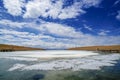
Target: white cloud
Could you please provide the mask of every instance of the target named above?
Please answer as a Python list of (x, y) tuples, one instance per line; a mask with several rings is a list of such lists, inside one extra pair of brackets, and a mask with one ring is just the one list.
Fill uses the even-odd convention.
[(45, 17), (50, 17), (54, 19), (58, 18), (61, 19), (74, 18), (79, 15), (86, 13), (83, 9), (84, 8), (88, 8), (92, 6), (95, 6), (99, 4), (101, 0), (88, 0), (90, 1), (86, 0), (82, 0), (78, 2), (75, 2), (74, 0), (74, 4), (70, 6), (68, 6), (64, 8), (63, 7), (64, 3), (65, 5), (64, 0), (57, 0), (56, 3), (52, 3), (52, 1), (50, 0), (32, 0), (34, 1), (29, 1), (26, 6), (26, 10), (27, 10), (24, 15), (23, 17), (26, 18), (36, 18), (40, 16), (44, 17), (47, 18)]
[(71, 18), (75, 18), (76, 16), (81, 15), (87, 12), (83, 11), (85, 10), (80, 9), (80, 4), (78, 3), (74, 3), (73, 5), (66, 8), (62, 9), (60, 15), (59, 13), (58, 18), (63, 19)]
[(110, 31), (108, 30), (101, 30), (98, 34), (98, 35), (103, 36), (107, 35)]
[(74, 37), (75, 38), (81, 37), (84, 35), (80, 32), (77, 32), (73, 27), (61, 24), (49, 22), (41, 21), (41, 24), (39, 25), (37, 25), (34, 21), (29, 23), (30, 22), (14, 22), (10, 20), (4, 20), (6, 19), (0, 21), (0, 25), (7, 26), (8, 26), (13, 29), (16, 28), (21, 28), (19, 29), (27, 27), (36, 29), (40, 31), (41, 33), (46, 34), (52, 34), (56, 36), (57, 36), (61, 37), (59, 36), (64, 37), (72, 37), (70, 38)]
[[(22, 32), (14, 30), (0, 29), (0, 34), (1, 34), (0, 38), (0, 42), (7, 41), (4, 43), (8, 44), (21, 45), (35, 47), (50, 48), (50, 49), (55, 48), (65, 48), (71, 46), (75, 45), (73, 44), (66, 44), (68, 43), (64, 44), (64, 42), (60, 41), (55, 41), (55, 37), (54, 37), (47, 35), (40, 34), (36, 35), (33, 33), (26, 32)], [(43, 40), (45, 39), (48, 41)]]
[[(64, 3), (64, 0), (58, 0), (54, 2), (56, 3), (54, 3), (50, 0), (31, 0), (26, 3), (25, 0), (3, 0), (4, 6), (7, 9), (8, 13), (14, 16), (23, 16), (25, 18), (38, 18), (39, 16), (46, 17), (44, 18), (50, 17), (54, 19), (58, 18), (61, 19), (75, 18), (76, 17), (79, 15), (86, 13), (86, 10), (85, 12), (84, 8), (88, 8), (92, 6), (96, 6), (100, 4), (99, 3), (102, 1), (100, 0), (87, 0), (73, 1), (75, 2), (71, 5), (63, 8), (63, 5), (67, 3)], [(25, 12), (22, 8), (25, 8), (26, 10)]]
[[(29, 46), (47, 48), (58, 48), (56, 49), (63, 48), (76, 47), (80, 46), (97, 45), (117, 44), (120, 44), (120, 36), (107, 36), (107, 33), (109, 33), (109, 31), (102, 31), (98, 33), (99, 35), (100, 36), (95, 36), (88, 34), (86, 34), (80, 31), (76, 31), (76, 29), (71, 26), (67, 26), (67, 25), (50, 22), (46, 22), (41, 20), (39, 26), (35, 21), (29, 22), (16, 22), (3, 19), (5, 20), (0, 20), (0, 25), (2, 25), (0, 31), (1, 36), (0, 37), (0, 43), (6, 43)], [(51, 0), (31, 0), (27, 2), (29, 3), (24, 3), (24, 0), (3, 0), (4, 2), (4, 6), (8, 11), (11, 15), (16, 16), (22, 15), (25, 18), (38, 18), (39, 16), (46, 17), (44, 18), (50, 17), (54, 19), (58, 19), (56, 18), (63, 19), (74, 18), (78, 16), (79, 15), (86, 13), (87, 12), (83, 9), (93, 6), (97, 7), (101, 1), (102, 0), (81, 0), (77, 2), (74, 2), (73, 5), (63, 8), (64, 2), (63, 4), (63, 0), (57, 0), (56, 3), (52, 3)], [(38, 34), (28, 32), (27, 30), (23, 32), (17, 31), (15, 30), (25, 28), (25, 27), (38, 30)], [(84, 25), (85, 28), (91, 31), (93, 30), (92, 28), (86, 25)], [(26, 8), (26, 12), (22, 14), (23, 10), (22, 11), (22, 7), (24, 7)], [(119, 19), (119, 14), (115, 17), (118, 19)], [(9, 29), (6, 29), (7, 27), (8, 25)], [(6, 28), (4, 28), (5, 26)]]
[(50, 22), (46, 22), (42, 24), (38, 27), (36, 28), (39, 30), (44, 33), (46, 33), (46, 32), (50, 34), (57, 35), (55, 36), (68, 37), (72, 37), (77, 38), (82, 36), (84, 35), (80, 32), (77, 32), (74, 28), (69, 26), (60, 24)]
[(24, 0), (3, 0), (4, 6), (7, 10), (8, 12), (9, 13), (14, 16), (17, 16), (22, 15), (23, 10), (22, 9), (23, 5), (24, 7)]
[(13, 29), (16, 28), (20, 28), (21, 29), (27, 27), (36, 29), (40, 31), (41, 33), (46, 34), (52, 34), (56, 36), (57, 36), (61, 37), (59, 36), (64, 37), (71, 37), (72, 39), (72, 37), (76, 38), (81, 37), (83, 36), (82, 32), (77, 32), (73, 27), (61, 24), (49, 22), (41, 21), (43, 20), (39, 21), (42, 23), (39, 25), (37, 25), (34, 21), (29, 23), (30, 22), (12, 22), (14, 21), (3, 19), (5, 20), (1, 20), (0, 23), (0, 25), (7, 26), (8, 26)]
[(102, 0), (82, 0), (83, 6), (87, 8), (88, 8), (92, 6), (98, 7), (97, 6), (99, 5)]
[[(74, 18), (78, 16), (79, 15), (86, 13), (86, 11), (84, 11), (84, 8), (88, 8), (92, 6), (96, 6), (100, 4), (99, 3), (102, 1), (100, 0), (87, 0), (73, 1), (75, 2), (71, 5), (63, 8), (63, 5), (67, 3), (64, 3), (64, 0), (58, 0), (54, 2), (56, 3), (54, 3), (50, 0), (31, 0), (26, 3), (25, 2), (24, 0), (3, 0), (4, 6), (7, 9), (8, 13), (14, 16), (23, 16), (25, 18), (38, 18), (40, 16), (47, 18), (48, 17), (55, 19), (57, 18), (62, 19)], [(22, 8), (25, 8), (26, 10), (25, 12)]]
[(26, 6), (26, 10), (27, 10), (23, 17), (26, 18), (36, 18), (40, 16), (45, 17), (49, 17), (56, 18), (60, 12), (60, 11), (62, 8), (63, 3), (62, 0), (58, 0), (55, 4), (51, 4), (53, 3), (49, 0), (36, 0), (32, 1), (29, 1)]
[(85, 24), (84, 23), (84, 28), (90, 30), (88, 31), (93, 31), (93, 29), (89, 26)]
[[(72, 47), (86, 46), (101, 45), (105, 45), (120, 44), (120, 36), (106, 36), (108, 35), (100, 36), (95, 36), (88, 34), (86, 34), (80, 31), (79, 32), (74, 29), (73, 27), (61, 24), (56, 23), (48, 22), (41, 21), (41, 24), (39, 25), (35, 24), (35, 22), (29, 23), (31, 22), (27, 23), (26, 24), (28, 25), (23, 27), (21, 24), (22, 27), (19, 28), (21, 28), (28, 27), (29, 24), (29, 29), (30, 28), (37, 29), (39, 32), (39, 34), (31, 33), (27, 31), (27, 30), (23, 32), (17, 31), (13, 28), (11, 27), (8, 28), (10, 29), (0, 29), (0, 35), (1, 33), (0, 39), (0, 43), (13, 44), (17, 45), (21, 45), (35, 47), (39, 47), (53, 49), (69, 48)], [(8, 21), (11, 22), (8, 26), (12, 25), (10, 24), (12, 23), (13, 24), (18, 22), (16, 22)], [(110, 31), (103, 31), (107, 33)], [(53, 36), (58, 36), (56, 37)], [(22, 22), (21, 23), (22, 25)]]
[(0, 25), (9, 26), (14, 28), (15, 27), (21, 28), (25, 25), (27, 25), (27, 23), (23, 22), (14, 22), (10, 20), (2, 19), (4, 20), (0, 20)]
[(120, 11), (118, 11), (118, 15), (116, 17), (119, 21), (120, 19)]
[(1, 29), (0, 30), (0, 34), (10, 34), (21, 35), (21, 36), (29, 34), (28, 32), (21, 32), (13, 30)]

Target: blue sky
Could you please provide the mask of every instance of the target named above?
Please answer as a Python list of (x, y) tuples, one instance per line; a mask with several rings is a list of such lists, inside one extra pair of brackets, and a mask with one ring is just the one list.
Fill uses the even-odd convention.
[(48, 49), (64, 49), (72, 47), (90, 46), (99, 45), (113, 45), (120, 44), (120, 0), (0, 0), (0, 44), (10, 44), (24, 46), (36, 47)]

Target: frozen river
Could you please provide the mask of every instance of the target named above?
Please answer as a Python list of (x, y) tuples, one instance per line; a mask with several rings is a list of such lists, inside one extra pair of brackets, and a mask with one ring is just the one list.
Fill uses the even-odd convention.
[[(101, 54), (89, 51), (75, 51), (57, 50), (58, 51), (53, 50), (49, 50), (45, 51), (32, 51), (6, 52), (0, 52), (0, 80), (99, 80), (98, 77), (102, 78), (100, 80), (119, 80), (120, 72), (120, 54), (112, 53), (114, 54)], [(109, 75), (113, 74), (112, 75), (112, 76)], [(87, 77), (84, 76), (87, 75)], [(62, 76), (59, 76), (60, 75)], [(104, 76), (105, 75), (107, 76)]]

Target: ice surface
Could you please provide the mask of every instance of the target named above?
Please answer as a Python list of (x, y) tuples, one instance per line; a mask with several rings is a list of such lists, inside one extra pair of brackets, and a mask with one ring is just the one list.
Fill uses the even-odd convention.
[[(12, 66), (14, 67), (12, 67), (7, 71), (20, 70), (60, 70), (69, 69), (74, 71), (83, 70), (99, 70), (102, 68), (100, 67), (107, 66), (114, 66), (117, 62), (116, 60), (120, 59), (120, 54), (109, 54), (105, 55), (97, 54), (99, 55), (95, 55), (83, 57), (76, 58), (76, 57), (73, 59), (67, 59), (69, 58), (64, 59), (60, 59), (42, 62), (35, 63), (30, 65), (24, 64), (18, 64), (20, 65), (16, 64)], [(89, 55), (89, 52), (88, 53)]]
[(94, 53), (90, 51), (74, 51), (60, 50), (55, 51), (53, 50), (48, 50), (44, 51), (21, 51), (17, 52), (19, 51), (15, 52), (3, 53), (2, 56), (0, 52), (0, 58), (4, 58), (17, 60), (28, 61), (36, 61), (40, 59), (53, 58), (75, 58), (88, 56), (93, 55), (98, 55), (98, 53)]
[(7, 70), (9, 71), (13, 71), (17, 69), (19, 69), (26, 66), (27, 65), (21, 64), (16, 64), (11, 68)]
[(31, 58), (21, 57), (4, 57), (2, 58), (9, 59), (22, 61), (37, 61), (39, 59), (35, 58)]

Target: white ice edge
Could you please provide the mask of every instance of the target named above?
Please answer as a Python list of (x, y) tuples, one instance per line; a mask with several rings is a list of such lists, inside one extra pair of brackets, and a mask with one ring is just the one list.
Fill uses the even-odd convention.
[(83, 70), (87, 70), (85, 69), (90, 70), (99, 70), (102, 68), (100, 67), (107, 66), (115, 66), (113, 65), (117, 62), (116, 60), (120, 59), (120, 54), (110, 54), (106, 55), (102, 55), (88, 56), (83, 58), (69, 59), (65, 59), (57, 60), (46, 62), (40, 62), (35, 64), (31, 64), (31, 65), (16, 63), (18, 64), (13, 65), (13, 67), (11, 67), (8, 71), (20, 70), (24, 71), (25, 70), (57, 70), (70, 69), (74, 71)]
[(75, 58), (84, 57), (92, 55), (98, 55), (98, 53), (94, 53), (90, 51), (65, 51), (67, 50), (59, 51), (55, 51), (52, 50), (48, 51), (25, 51), (15, 52), (7, 53), (1, 56), (0, 58), (4, 58), (17, 60), (28, 61), (36, 61), (42, 58), (42, 59), (51, 58)]

